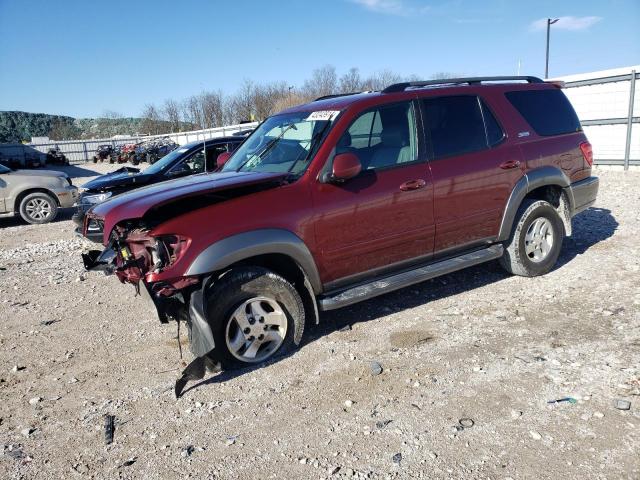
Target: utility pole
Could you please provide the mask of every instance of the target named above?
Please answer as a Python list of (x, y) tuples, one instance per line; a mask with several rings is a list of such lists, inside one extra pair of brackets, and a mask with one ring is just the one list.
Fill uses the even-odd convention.
[(545, 79), (548, 78), (549, 64), (549, 55), (550, 33), (550, 26), (556, 23), (560, 19), (555, 19), (547, 18), (547, 23), (546, 46), (546, 54), (545, 75)]

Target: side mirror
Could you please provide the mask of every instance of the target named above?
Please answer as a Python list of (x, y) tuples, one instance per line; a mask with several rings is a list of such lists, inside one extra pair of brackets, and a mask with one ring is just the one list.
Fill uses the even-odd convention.
[(362, 166), (360, 161), (356, 154), (352, 153), (343, 153), (335, 155), (333, 162), (332, 180), (339, 181), (344, 181), (352, 178), (358, 175), (362, 171)]
[(232, 155), (232, 153), (228, 152), (224, 152), (220, 154), (219, 155), (216, 160), (216, 164), (219, 170), (220, 169), (221, 169), (229, 159)]

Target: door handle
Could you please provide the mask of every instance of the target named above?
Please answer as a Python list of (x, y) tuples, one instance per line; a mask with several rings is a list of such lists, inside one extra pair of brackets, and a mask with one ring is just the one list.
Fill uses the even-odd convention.
[(415, 179), (417, 180), (412, 180), (405, 182), (404, 183), (400, 185), (400, 190), (403, 191), (407, 191), (416, 190), (422, 188), (426, 186), (426, 181), (422, 179)]
[(519, 167), (521, 163), (519, 160), (509, 160), (500, 164), (500, 168), (503, 169), (511, 169)]

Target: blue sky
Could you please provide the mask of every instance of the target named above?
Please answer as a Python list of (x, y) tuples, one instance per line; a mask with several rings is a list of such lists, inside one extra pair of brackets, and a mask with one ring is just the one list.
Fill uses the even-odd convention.
[(331, 63), (340, 74), (356, 66), (364, 76), (383, 69), (426, 77), (441, 71), (470, 75), (492, 75), (515, 74), (520, 59), (522, 74), (544, 75), (544, 19), (550, 16), (563, 18), (552, 27), (550, 76), (592, 71), (640, 63), (640, 2), (636, 0), (565, 0), (525, 2), (502, 0), (469, 1), (385, 0), (241, 0), (225, 1), (188, 0), (174, 1), (0, 0), (0, 110), (20, 110), (71, 115), (77, 117), (96, 116), (107, 110), (138, 116), (146, 103), (161, 103), (168, 98), (180, 99), (207, 89), (233, 93), (244, 78), (264, 82), (284, 80), (292, 85), (300, 85), (313, 69)]

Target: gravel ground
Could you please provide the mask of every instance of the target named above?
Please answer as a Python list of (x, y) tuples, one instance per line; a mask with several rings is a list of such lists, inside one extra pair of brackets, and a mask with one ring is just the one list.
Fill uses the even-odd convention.
[[(574, 236), (566, 239), (557, 269), (543, 277), (528, 279), (508, 276), (494, 262), (443, 277), (358, 305), (323, 315), (320, 326), (308, 326), (306, 342), (298, 352), (260, 369), (215, 375), (191, 385), (181, 400), (175, 400), (171, 387), (189, 358), (179, 359), (175, 325), (161, 326), (129, 286), (98, 274), (83, 274), (79, 255), (84, 243), (74, 237), (70, 212), (63, 212), (59, 220), (44, 226), (27, 226), (14, 219), (0, 219), (0, 447), (0, 478), (73, 478), (77, 476), (142, 478), (640, 478), (640, 271), (638, 240), (640, 236), (640, 172), (597, 171), (602, 183), (597, 205), (574, 219)], [(116, 415), (114, 443), (105, 447), (104, 414)], [(108, 166), (73, 167), (76, 185)], [(631, 401), (630, 411), (614, 408), (615, 399)], [(551, 404), (547, 401), (567, 397), (576, 401)]]

